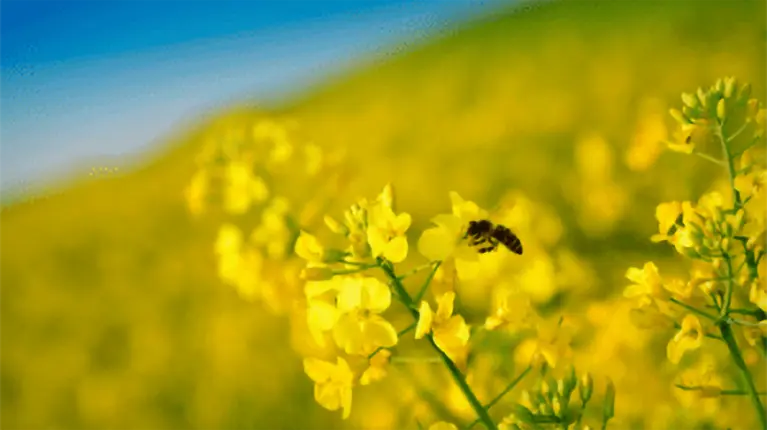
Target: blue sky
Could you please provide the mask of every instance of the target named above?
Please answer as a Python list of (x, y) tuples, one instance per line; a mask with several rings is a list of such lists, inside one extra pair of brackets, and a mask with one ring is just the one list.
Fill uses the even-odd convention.
[(3, 0), (0, 4), (0, 190), (7, 191), (47, 181), (77, 166), (117, 165), (122, 157), (148, 149), (186, 120), (233, 101), (248, 99), (275, 100), (342, 71), (356, 59), (395, 46), (397, 42), (427, 35), (493, 7), (503, 0), (377, 0), (339, 1), (171, 0), (87, 1)]

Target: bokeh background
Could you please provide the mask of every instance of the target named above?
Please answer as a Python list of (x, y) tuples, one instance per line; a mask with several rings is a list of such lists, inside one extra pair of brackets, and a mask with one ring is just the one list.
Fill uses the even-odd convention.
[[(702, 409), (674, 391), (671, 382), (680, 369), (667, 363), (664, 346), (673, 333), (646, 334), (630, 326), (621, 297), (626, 269), (654, 259), (663, 271), (684, 272), (672, 250), (648, 241), (657, 228), (653, 209), (661, 201), (693, 199), (723, 178), (721, 172), (701, 160), (666, 152), (660, 141), (671, 137), (673, 123), (667, 108), (679, 105), (679, 95), (731, 75), (753, 84), (753, 95), (764, 100), (767, 67), (764, 1), (569, 1), (535, 2), (223, 2), (2, 2), (2, 216), (0, 220), (1, 344), (0, 391), (4, 429), (79, 428), (416, 428), (413, 416), (471, 421), (462, 405), (440, 397), (439, 382), (427, 379), (403, 394), (422, 371), (406, 366), (382, 389), (359, 389), (349, 421), (316, 405), (301, 363), (305, 337), (287, 315), (262, 302), (247, 300), (219, 279), (213, 245), (224, 213), (192, 214), (185, 193), (199, 166), (199, 154), (212, 143), (241, 139), (261, 120), (289, 121), (300, 129), (300, 141), (345, 154), (343, 183), (332, 193), (303, 178), (300, 167), (286, 165), (273, 185), (298, 202), (316, 202), (318, 195), (335, 216), (360, 196), (375, 196), (388, 181), (396, 188), (398, 209), (412, 214), (411, 245), (433, 215), (449, 211), (449, 190), (492, 209), (509, 200), (527, 209), (517, 222), (536, 252), (509, 269), (493, 272), (497, 282), (520, 280), (544, 309), (580, 316), (583, 330), (576, 353), (578, 366), (612, 377), (618, 389), (616, 428), (720, 428), (735, 418), (742, 429), (754, 425), (738, 399)], [(467, 320), (478, 322), (488, 295), (465, 293)], [(259, 210), (235, 221), (252, 228)], [(412, 395), (426, 407), (411, 410), (403, 403)]]

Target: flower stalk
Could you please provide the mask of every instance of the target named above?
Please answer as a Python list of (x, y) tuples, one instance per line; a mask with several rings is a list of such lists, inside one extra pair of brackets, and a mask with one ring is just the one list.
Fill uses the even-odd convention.
[[(425, 336), (429, 343), (438, 354), (450, 373), (454, 380), (461, 390), (480, 420), (487, 429), (494, 430), (497, 428), (487, 410), (478, 399), (466, 381), (465, 377), (452, 360), (438, 347), (433, 338), (432, 333)], [(397, 295), (416, 321), (420, 318), (415, 303), (396, 274), (391, 264), (379, 257), (378, 260), (379, 265), (389, 280), (392, 287)]]

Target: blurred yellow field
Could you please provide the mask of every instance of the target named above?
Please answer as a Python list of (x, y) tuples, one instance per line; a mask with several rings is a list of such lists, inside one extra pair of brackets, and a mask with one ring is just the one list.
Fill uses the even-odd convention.
[[(280, 106), (237, 106), (182, 132), (149, 164), (83, 179), (39, 197), (6, 205), (2, 208), (2, 361), (0, 390), (3, 428), (389, 429), (495, 427), (499, 428), (614, 429), (756, 429), (764, 426), (767, 288), (764, 276), (764, 120), (767, 14), (764, 1), (637, 2), (563, 1), (526, 5), (467, 25), (391, 58), (383, 58)], [(497, 250), (480, 254), (464, 238), (468, 221), (483, 219), (509, 227), (525, 249), (519, 256), (499, 242)], [(487, 244), (498, 240), (488, 229)]]

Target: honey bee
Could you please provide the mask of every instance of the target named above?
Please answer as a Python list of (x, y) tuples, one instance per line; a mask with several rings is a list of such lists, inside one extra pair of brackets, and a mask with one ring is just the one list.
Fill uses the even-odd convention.
[(502, 225), (494, 225), (490, 220), (470, 221), (464, 238), (469, 238), (469, 246), (479, 246), (478, 253), (485, 253), (493, 251), (497, 249), (499, 243), (501, 243), (511, 251), (522, 256), (523, 248), (520, 239), (508, 228)]

